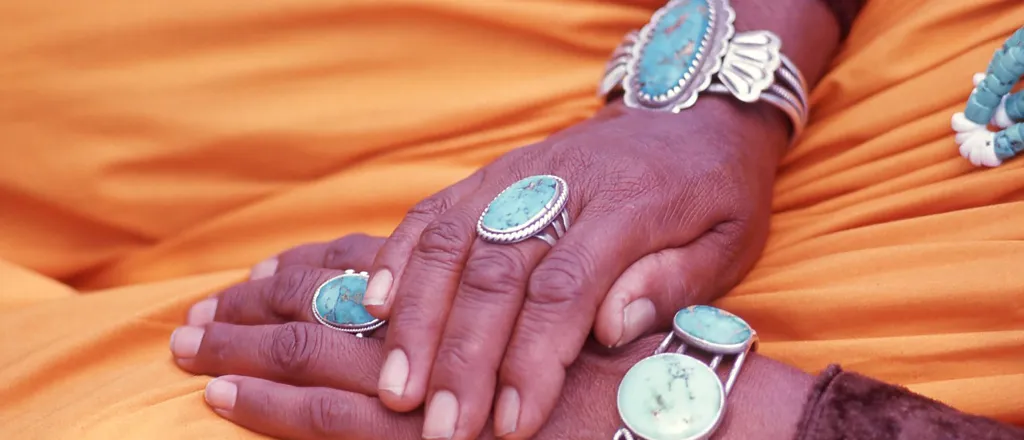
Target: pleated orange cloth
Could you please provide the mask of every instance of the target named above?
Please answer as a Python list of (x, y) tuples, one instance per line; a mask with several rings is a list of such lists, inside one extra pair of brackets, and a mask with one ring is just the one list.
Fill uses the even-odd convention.
[[(246, 276), (248, 266), (293, 245), (357, 232), (388, 234), (410, 205), (503, 153), (588, 117), (600, 105), (593, 92), (607, 56), (624, 33), (642, 24), (661, 1), (292, 0), (285, 2), (239, 2), (128, 0), (13, 0), (0, 3), (0, 275), (0, 439), (255, 438), (213, 414), (201, 400), (205, 379), (177, 370), (167, 348), (170, 333), (192, 303)], [(763, 353), (813, 372), (832, 362), (912, 389), (967, 411), (1024, 426), (1024, 159), (990, 170), (976, 169), (958, 155), (948, 121), (968, 97), (972, 74), (985, 68), (994, 49), (1024, 21), (1024, 4), (1015, 0), (877, 0), (868, 5), (831, 72), (815, 91), (813, 122), (782, 168), (776, 191), (773, 231), (764, 257), (746, 280), (720, 304), (750, 320), (764, 338)]]

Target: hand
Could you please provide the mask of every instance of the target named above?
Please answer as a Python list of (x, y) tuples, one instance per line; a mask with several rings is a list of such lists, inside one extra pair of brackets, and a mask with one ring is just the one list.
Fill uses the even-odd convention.
[[(189, 312), (188, 326), (177, 329), (171, 339), (171, 350), (179, 367), (197, 374), (227, 375), (209, 383), (206, 399), (219, 415), (254, 431), (285, 439), (419, 439), (424, 414), (419, 410), (405, 414), (391, 412), (376, 399), (378, 374), (384, 360), (381, 338), (387, 330), (386, 326), (364, 340), (328, 328), (314, 321), (309, 305), (317, 285), (346, 269), (367, 269), (384, 239), (353, 234), (332, 242), (304, 245), (285, 252), (273, 259), (268, 272), (266, 263), (254, 268), (254, 280), (231, 287), (214, 297), (195, 304)], [(601, 385), (604, 399), (593, 399), (594, 393), (569, 392), (564, 395), (552, 421), (539, 438), (564, 438), (566, 432), (593, 438), (609, 437), (616, 428), (614, 407), (608, 405), (614, 389), (608, 389), (632, 363), (600, 354), (608, 351), (595, 346), (595, 353), (582, 357), (568, 379), (569, 386)], [(596, 424), (579, 416), (599, 416)], [(494, 438), (489, 431), (480, 438)], [(638, 359), (643, 356), (617, 357)]]
[[(392, 322), (386, 341), (387, 359), (379, 383), (380, 399), (391, 409), (407, 412), (427, 402), (425, 438), (473, 439), (483, 428), (498, 388), (495, 416), (496, 434), (505, 438), (529, 438), (539, 430), (558, 401), (567, 367), (576, 359), (591, 329), (600, 343), (618, 347), (657, 327), (665, 328), (678, 308), (714, 299), (734, 285), (758, 257), (767, 232), (771, 188), (778, 157), (787, 144), (787, 126), (773, 109), (738, 105), (712, 97), (702, 99), (694, 109), (679, 115), (636, 111), (615, 103), (593, 118), (538, 144), (516, 150), (414, 207), (383, 246), (371, 269), (372, 278), (364, 303), (373, 315)], [(552, 247), (537, 239), (503, 245), (485, 242), (476, 237), (475, 226), (481, 212), (502, 189), (523, 177), (548, 173), (565, 178), (571, 191), (567, 207), (573, 227)]]
[[(376, 398), (376, 379), (384, 359), (381, 340), (385, 327), (364, 340), (315, 324), (309, 305), (317, 285), (346, 269), (365, 269), (384, 240), (355, 234), (330, 243), (304, 245), (279, 255), (268, 273), (262, 265), (254, 269), (255, 280), (234, 286), (212, 298), (197, 303), (189, 313), (189, 325), (176, 330), (170, 345), (178, 366), (197, 374), (228, 375), (210, 383), (205, 398), (219, 415), (255, 431), (285, 439), (417, 439), (424, 414), (419, 410), (405, 414), (389, 412)], [(566, 384), (550, 419), (537, 434), (538, 439), (609, 438), (619, 425), (613, 397), (619, 380), (630, 366), (652, 352), (664, 335), (654, 335), (614, 351), (590, 343), (567, 371)], [(811, 380), (796, 370), (755, 355), (750, 357), (731, 397), (729, 415), (720, 431), (720, 439), (742, 438), (791, 439)], [(489, 429), (480, 438), (494, 438)]]

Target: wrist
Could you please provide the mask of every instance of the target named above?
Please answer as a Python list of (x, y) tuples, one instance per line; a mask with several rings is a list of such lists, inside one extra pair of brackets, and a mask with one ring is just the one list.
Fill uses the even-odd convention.
[(736, 12), (736, 20), (735, 24), (737, 31), (768, 30), (779, 36), (782, 42), (782, 50), (799, 69), (812, 89), (826, 72), (838, 47), (840, 40), (840, 28), (835, 16), (823, 0), (775, 0), (768, 2), (761, 0), (731, 0), (732, 6)]
[[(713, 438), (717, 440), (748, 439), (754, 438), (766, 440), (789, 440), (795, 438), (804, 406), (811, 393), (814, 383), (814, 377), (793, 367), (755, 353), (750, 353), (728, 398), (725, 418)], [(617, 367), (624, 373), (634, 364), (651, 355), (665, 336), (664, 332), (639, 339), (622, 351), (623, 364)], [(697, 351), (688, 351), (688, 355), (695, 356), (706, 362), (710, 358)], [(719, 367), (723, 378), (729, 369), (728, 365)]]
[(738, 161), (751, 159), (765, 166), (765, 171), (773, 176), (777, 165), (789, 148), (790, 142), (790, 124), (786, 116), (769, 104), (762, 102), (747, 104), (730, 97), (711, 94), (701, 96), (692, 108), (677, 113), (631, 108), (626, 106), (621, 97), (612, 100), (597, 114), (595, 118), (624, 117), (634, 117), (647, 119), (651, 125), (659, 130), (684, 131), (689, 135), (695, 135), (695, 140), (699, 140), (704, 133), (713, 132), (715, 136), (729, 137), (724, 144), (738, 146)]
[[(678, 118), (665, 119), (666, 123), (691, 129), (706, 123), (724, 133), (749, 130), (753, 132), (753, 142), (740, 144), (750, 150), (752, 145), (763, 146), (780, 158), (788, 149), (790, 135), (798, 133), (806, 121), (806, 105), (789, 94), (802, 95), (802, 88), (792, 73), (782, 72), (795, 67), (787, 63), (776, 75), (776, 94), (764, 97), (756, 104), (746, 104), (736, 100), (713, 96), (723, 92), (701, 92), (692, 85), (677, 87), (674, 95), (658, 98), (669, 104), (656, 104), (644, 100), (642, 92), (632, 90), (636, 85), (635, 78), (626, 89), (631, 105), (652, 108), (683, 110)], [(824, 73), (839, 42), (839, 26), (828, 6), (821, 0), (780, 0), (769, 2), (757, 0), (730, 0), (736, 18), (734, 24), (736, 31), (741, 33), (760, 30), (768, 31), (780, 37), (782, 52), (804, 76), (812, 87)], [(614, 90), (611, 85), (623, 80), (627, 68), (637, 61), (625, 55), (618, 55), (608, 69), (602, 87), (603, 91)], [(703, 81), (712, 71), (705, 64), (689, 81)], [(756, 99), (756, 95), (747, 95), (737, 90), (729, 89), (734, 95), (747, 102)], [(654, 90), (664, 86), (664, 80), (658, 76), (648, 78), (654, 86)], [(628, 37), (618, 51), (628, 50), (631, 43)], [(781, 133), (784, 141), (774, 143), (775, 133)], [(709, 43), (717, 52), (723, 43)], [(712, 41), (727, 41), (729, 37), (719, 36)], [(735, 67), (730, 70), (730, 78), (737, 78)], [(712, 119), (705, 116), (717, 111), (718, 115)], [(612, 99), (612, 106), (619, 105), (619, 99)], [(767, 83), (758, 83), (757, 87), (764, 87)], [(643, 38), (639, 44), (648, 44)], [(662, 115), (651, 115), (652, 119)], [(728, 84), (736, 83), (723, 80)]]

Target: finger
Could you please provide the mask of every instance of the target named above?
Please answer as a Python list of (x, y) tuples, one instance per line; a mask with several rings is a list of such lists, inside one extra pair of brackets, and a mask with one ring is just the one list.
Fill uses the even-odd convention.
[[(485, 426), (493, 402), (498, 368), (524, 299), (529, 274), (550, 248), (544, 241), (531, 239), (516, 244), (493, 244), (478, 239), (472, 248), (459, 285), (432, 368), (429, 389), (432, 396), (428, 401), (423, 435), (427, 438), (474, 438)], [(416, 341), (410, 341), (407, 345), (413, 349), (418, 347)], [(429, 359), (429, 354), (424, 353), (422, 359)]]
[[(189, 315), (189, 325), (198, 326), (214, 321), (246, 325), (272, 324), (293, 321), (317, 322), (313, 315), (311, 305), (316, 289), (325, 282), (344, 273), (337, 270), (298, 266), (285, 267), (272, 277), (240, 283), (227, 289), (214, 297), (196, 304)], [(196, 309), (209, 309), (209, 311), (196, 312)]]
[(380, 398), (390, 408), (397, 411), (409, 411), (421, 405), (425, 397), (431, 368), (470, 248), (476, 237), (475, 227), (477, 218), (489, 199), (476, 194), (448, 211), (425, 228), (404, 270), (394, 295), (395, 302), (390, 317), (391, 327), (385, 345), (388, 355), (380, 377)]
[(713, 228), (696, 240), (682, 247), (663, 250), (646, 256), (631, 265), (615, 282), (600, 307), (594, 325), (594, 333), (597, 340), (607, 346), (622, 346), (655, 329), (669, 327), (677, 310), (691, 305), (706, 303), (720, 296), (736, 284), (754, 261), (744, 253), (729, 251), (744, 247), (740, 243), (738, 228), (725, 226)]
[(296, 265), (329, 268), (342, 270), (351, 269), (362, 271), (369, 270), (371, 264), (384, 240), (383, 238), (368, 236), (364, 234), (350, 234), (334, 241), (323, 243), (311, 243), (298, 246), (254, 265), (250, 274), (250, 280), (256, 280), (270, 277), (283, 268)]
[[(330, 242), (301, 245), (256, 264), (251, 271), (250, 280), (255, 281), (270, 278), (278, 272), (294, 266), (304, 266), (342, 270), (352, 269), (358, 271), (367, 271), (383, 242), (383, 238), (369, 236), (362, 234), (352, 234)], [(214, 321), (219, 301), (217, 296), (200, 301), (189, 309), (187, 321), (190, 325), (201, 325)]]
[(478, 171), (465, 179), (420, 202), (410, 210), (381, 247), (375, 259), (370, 272), (371, 276), (364, 299), (364, 305), (371, 314), (382, 319), (387, 319), (390, 315), (399, 281), (404, 279), (404, 273), (415, 248), (421, 244), (421, 238), (429, 225), (435, 224), (432, 234), (446, 232), (437, 228), (435, 222), (438, 218), (456, 205), (468, 195), (474, 193), (483, 181), (484, 172)]
[(500, 373), (501, 388), (495, 410), (497, 435), (515, 439), (530, 438), (543, 424), (557, 402), (562, 386), (566, 369), (577, 357), (591, 330), (598, 306), (615, 280), (633, 262), (668, 243), (667, 235), (657, 233), (651, 222), (637, 221), (634, 215), (612, 214), (598, 206), (588, 205), (578, 220), (556, 244), (533, 272), (529, 280), (527, 295), (506, 352)]
[(226, 376), (210, 380), (204, 394), (206, 402), (221, 416), (245, 428), (276, 438), (299, 440), (377, 440), (382, 439), (405, 440), (420, 440), (418, 432), (421, 414), (401, 414), (388, 411), (377, 399), (356, 393), (326, 388), (302, 388), (250, 377), (236, 376)]
[(182, 368), (193, 373), (211, 375), (237, 374), (299, 385), (325, 386), (375, 396), (377, 377), (384, 358), (381, 351), (382, 340), (361, 338), (334, 330), (323, 325), (297, 322), (278, 325), (244, 326), (215, 322), (202, 327), (187, 326), (176, 329), (171, 338), (171, 350), (177, 364)]
[(292, 266), (306, 266), (342, 270), (352, 269), (358, 271), (368, 271), (371, 267), (376, 254), (386, 240), (381, 237), (375, 237), (363, 234), (350, 234), (335, 240), (324, 243), (316, 243), (301, 245), (283, 252), (277, 256), (278, 262), (277, 270)]

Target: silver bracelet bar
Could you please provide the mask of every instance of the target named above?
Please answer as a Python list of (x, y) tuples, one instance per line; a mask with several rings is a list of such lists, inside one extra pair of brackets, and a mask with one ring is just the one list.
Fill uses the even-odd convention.
[[(759, 99), (771, 104), (785, 113), (790, 120), (793, 128), (791, 140), (795, 141), (799, 136), (807, 122), (809, 110), (803, 77), (788, 58), (783, 54), (781, 67), (775, 72), (776, 82), (761, 93)], [(731, 96), (732, 94), (724, 84), (716, 82), (707, 87), (707, 92)]]
[[(626, 374), (619, 386), (617, 404), (623, 426), (614, 433), (613, 440), (705, 440), (711, 437), (725, 417), (728, 397), (751, 350), (755, 350), (758, 339), (756, 332), (742, 319), (726, 311), (710, 306), (692, 306), (679, 311), (673, 320), (673, 331), (663, 339), (652, 355), (638, 362)], [(727, 356), (735, 356), (726, 380), (717, 372)], [(686, 353), (691, 350), (700, 350), (712, 356), (710, 362), (706, 362)], [(674, 341), (679, 341), (679, 346), (672, 350)]]

